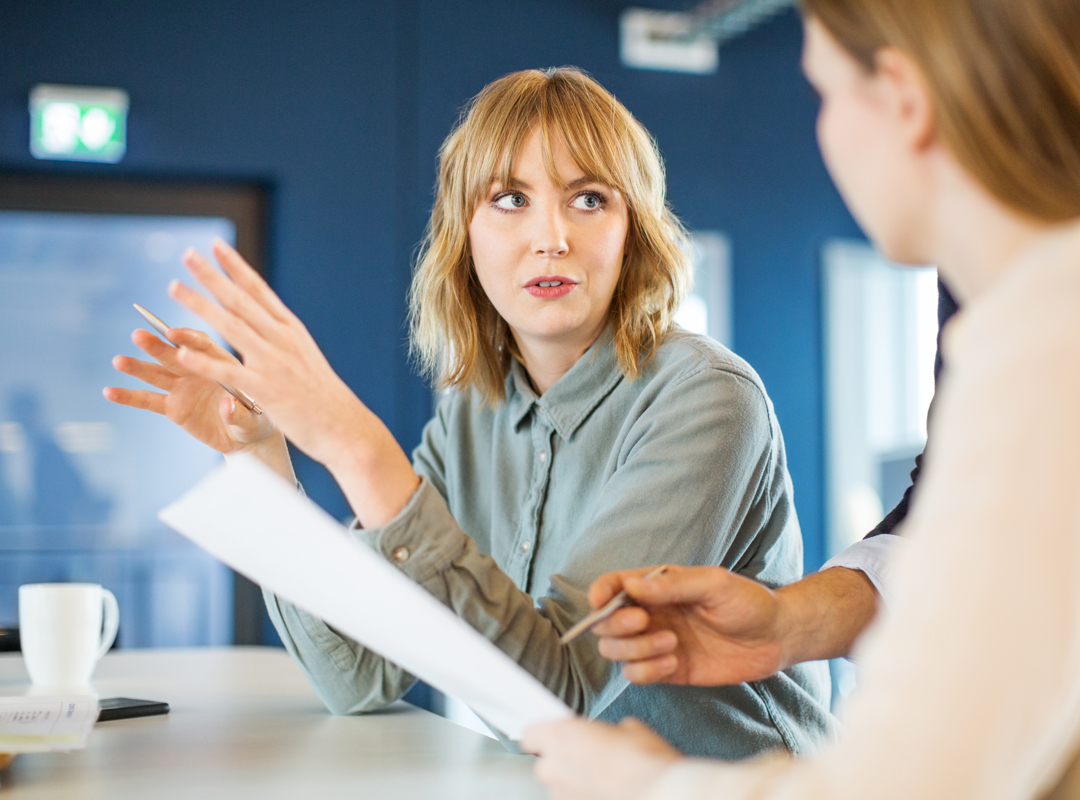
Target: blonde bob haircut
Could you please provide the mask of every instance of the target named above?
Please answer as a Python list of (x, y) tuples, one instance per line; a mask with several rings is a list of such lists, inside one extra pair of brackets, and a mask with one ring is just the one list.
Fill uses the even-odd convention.
[(1080, 217), (1080, 3), (1075, 0), (800, 0), (804, 13), (820, 22), (840, 45), (869, 71), (875, 71), (877, 51), (891, 46), (903, 52), (917, 64), (927, 85), (942, 140), (964, 168), (1001, 202), (1035, 219), (1054, 223)]
[(488, 85), (466, 106), (457, 125), (440, 148), (437, 192), (410, 289), (410, 323), (412, 348), (425, 372), (442, 388), (475, 388), (491, 406), (504, 400), (505, 379), (517, 350), (511, 331), (482, 290), (473, 265), (468, 230), (474, 213), (495, 180), (509, 186), (516, 156), (534, 131), (539, 132), (545, 166), (554, 184), (562, 185), (552, 158), (552, 142), (560, 141), (582, 174), (621, 193), (630, 216), (623, 263), (610, 308), (608, 325), (622, 373), (632, 381), (655, 350), (689, 288), (691, 273), (684, 230), (667, 205), (664, 169), (657, 147), (645, 128), (603, 86), (576, 68), (514, 72)]

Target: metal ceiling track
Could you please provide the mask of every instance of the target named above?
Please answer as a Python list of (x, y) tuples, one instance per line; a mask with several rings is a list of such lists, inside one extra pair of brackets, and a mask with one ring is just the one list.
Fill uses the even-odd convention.
[(797, 0), (706, 0), (687, 12), (688, 29), (684, 35), (686, 39), (692, 40), (702, 36), (707, 36), (720, 44), (738, 37), (771, 18), (795, 5)]
[(704, 74), (717, 72), (720, 45), (738, 37), (780, 13), (794, 6), (797, 0), (705, 0), (688, 11), (670, 11), (633, 7), (624, 9), (620, 16), (620, 56), (624, 65), (630, 68)]

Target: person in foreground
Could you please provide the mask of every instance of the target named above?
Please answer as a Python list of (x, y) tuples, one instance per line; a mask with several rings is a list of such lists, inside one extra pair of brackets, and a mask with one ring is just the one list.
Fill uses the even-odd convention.
[[(356, 513), (355, 533), (487, 637), (580, 714), (611, 720), (638, 715), (682, 751), (737, 760), (773, 748), (805, 753), (830, 731), (827, 678), (820, 665), (804, 665), (750, 685), (715, 687), (634, 686), (598, 652), (595, 636), (561, 647), (558, 636), (588, 611), (587, 588), (603, 572), (653, 563), (718, 564), (774, 587), (799, 577), (801, 542), (780, 430), (761, 381), (749, 366), (712, 340), (676, 329), (671, 321), (690, 281), (682, 229), (666, 205), (662, 163), (648, 132), (607, 91), (575, 69), (514, 73), (483, 90), (442, 147), (436, 202), (412, 287), (412, 344), (446, 391), (410, 462), (386, 428), (336, 376), (303, 326), (235, 252), (221, 243), (214, 250), (228, 278), (195, 253), (185, 257), (190, 270), (220, 305), (177, 283), (171, 293), (246, 356), (243, 366), (193, 330), (170, 333), (178, 351), (140, 330), (134, 342), (159, 363), (118, 357), (115, 367), (168, 393), (106, 389), (108, 399), (166, 414), (191, 434), (226, 454), (251, 452), (294, 481), (285, 438), (330, 469)], [(269, 613), (286, 646), (335, 714), (375, 710), (402, 697), (415, 678), (267, 591)], [(267, 411), (259, 420), (233, 404), (214, 381), (241, 387)]]
[[(922, 478), (903, 532), (906, 542), (887, 575), (891, 612), (876, 621), (854, 652), (863, 669), (842, 741), (802, 760), (774, 754), (737, 766), (682, 759), (638, 722), (616, 727), (578, 721), (535, 726), (522, 745), (541, 756), (536, 772), (558, 798), (945, 798), (949, 800), (1080, 796), (1080, 514), (1076, 500), (1080, 477), (1080, 49), (1080, 1), (1066, 0), (802, 0), (807, 22), (803, 68), (822, 98), (817, 134), (830, 172), (857, 219), (886, 256), (908, 264), (936, 263), (961, 306), (942, 337), (944, 367)], [(714, 634), (731, 624), (729, 575), (708, 568), (674, 569), (650, 586), (625, 574), (603, 577), (591, 590), (596, 603), (622, 585), (646, 607), (612, 617), (603, 630), (602, 653), (628, 660), (627, 673), (633, 680), (705, 685), (729, 680), (724, 639)]]

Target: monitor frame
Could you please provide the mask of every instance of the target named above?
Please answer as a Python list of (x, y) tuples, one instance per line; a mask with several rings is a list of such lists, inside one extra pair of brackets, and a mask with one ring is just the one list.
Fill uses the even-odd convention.
[[(267, 246), (269, 186), (264, 182), (174, 178), (159, 178), (122, 175), (16, 172), (0, 170), (0, 211), (11, 211), (227, 218), (235, 225), (237, 249), (259, 273), (269, 280), (267, 265)], [(265, 613), (260, 587), (233, 570), (233, 643), (237, 645), (256, 645), (265, 643), (263, 631)]]

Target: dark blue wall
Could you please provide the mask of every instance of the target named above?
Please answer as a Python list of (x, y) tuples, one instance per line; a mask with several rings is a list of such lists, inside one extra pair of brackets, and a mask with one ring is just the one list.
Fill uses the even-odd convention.
[[(825, 175), (813, 138), (814, 98), (797, 71), (801, 34), (796, 15), (787, 14), (723, 49), (719, 74), (706, 77), (626, 70), (618, 63), (617, 18), (623, 3), (615, 0), (495, 0), (306, 3), (188, 0), (179, 5), (131, 0), (72, 2), (0, 2), (0, 167), (75, 170), (80, 167), (36, 163), (28, 154), (27, 92), (39, 82), (121, 86), (131, 93), (128, 156), (115, 172), (259, 179), (272, 186), (270, 269), (274, 286), (314, 333), (337, 370), (408, 448), (414, 444), (430, 409), (429, 394), (406, 363), (403, 320), (410, 255), (419, 238), (431, 198), (436, 151), (464, 101), (489, 81), (511, 70), (573, 63), (588, 70), (617, 95), (655, 135), (667, 160), (672, 203), (691, 227), (723, 230), (733, 239), (736, 349), (758, 369), (772, 395), (786, 439), (810, 569), (823, 559), (823, 463), (821, 345), (818, 250), (828, 236), (859, 234)], [(313, 496), (336, 515), (348, 511), (326, 474), (310, 463), (300, 463), (301, 476)], [(672, 1), (637, 5), (688, 6)]]

